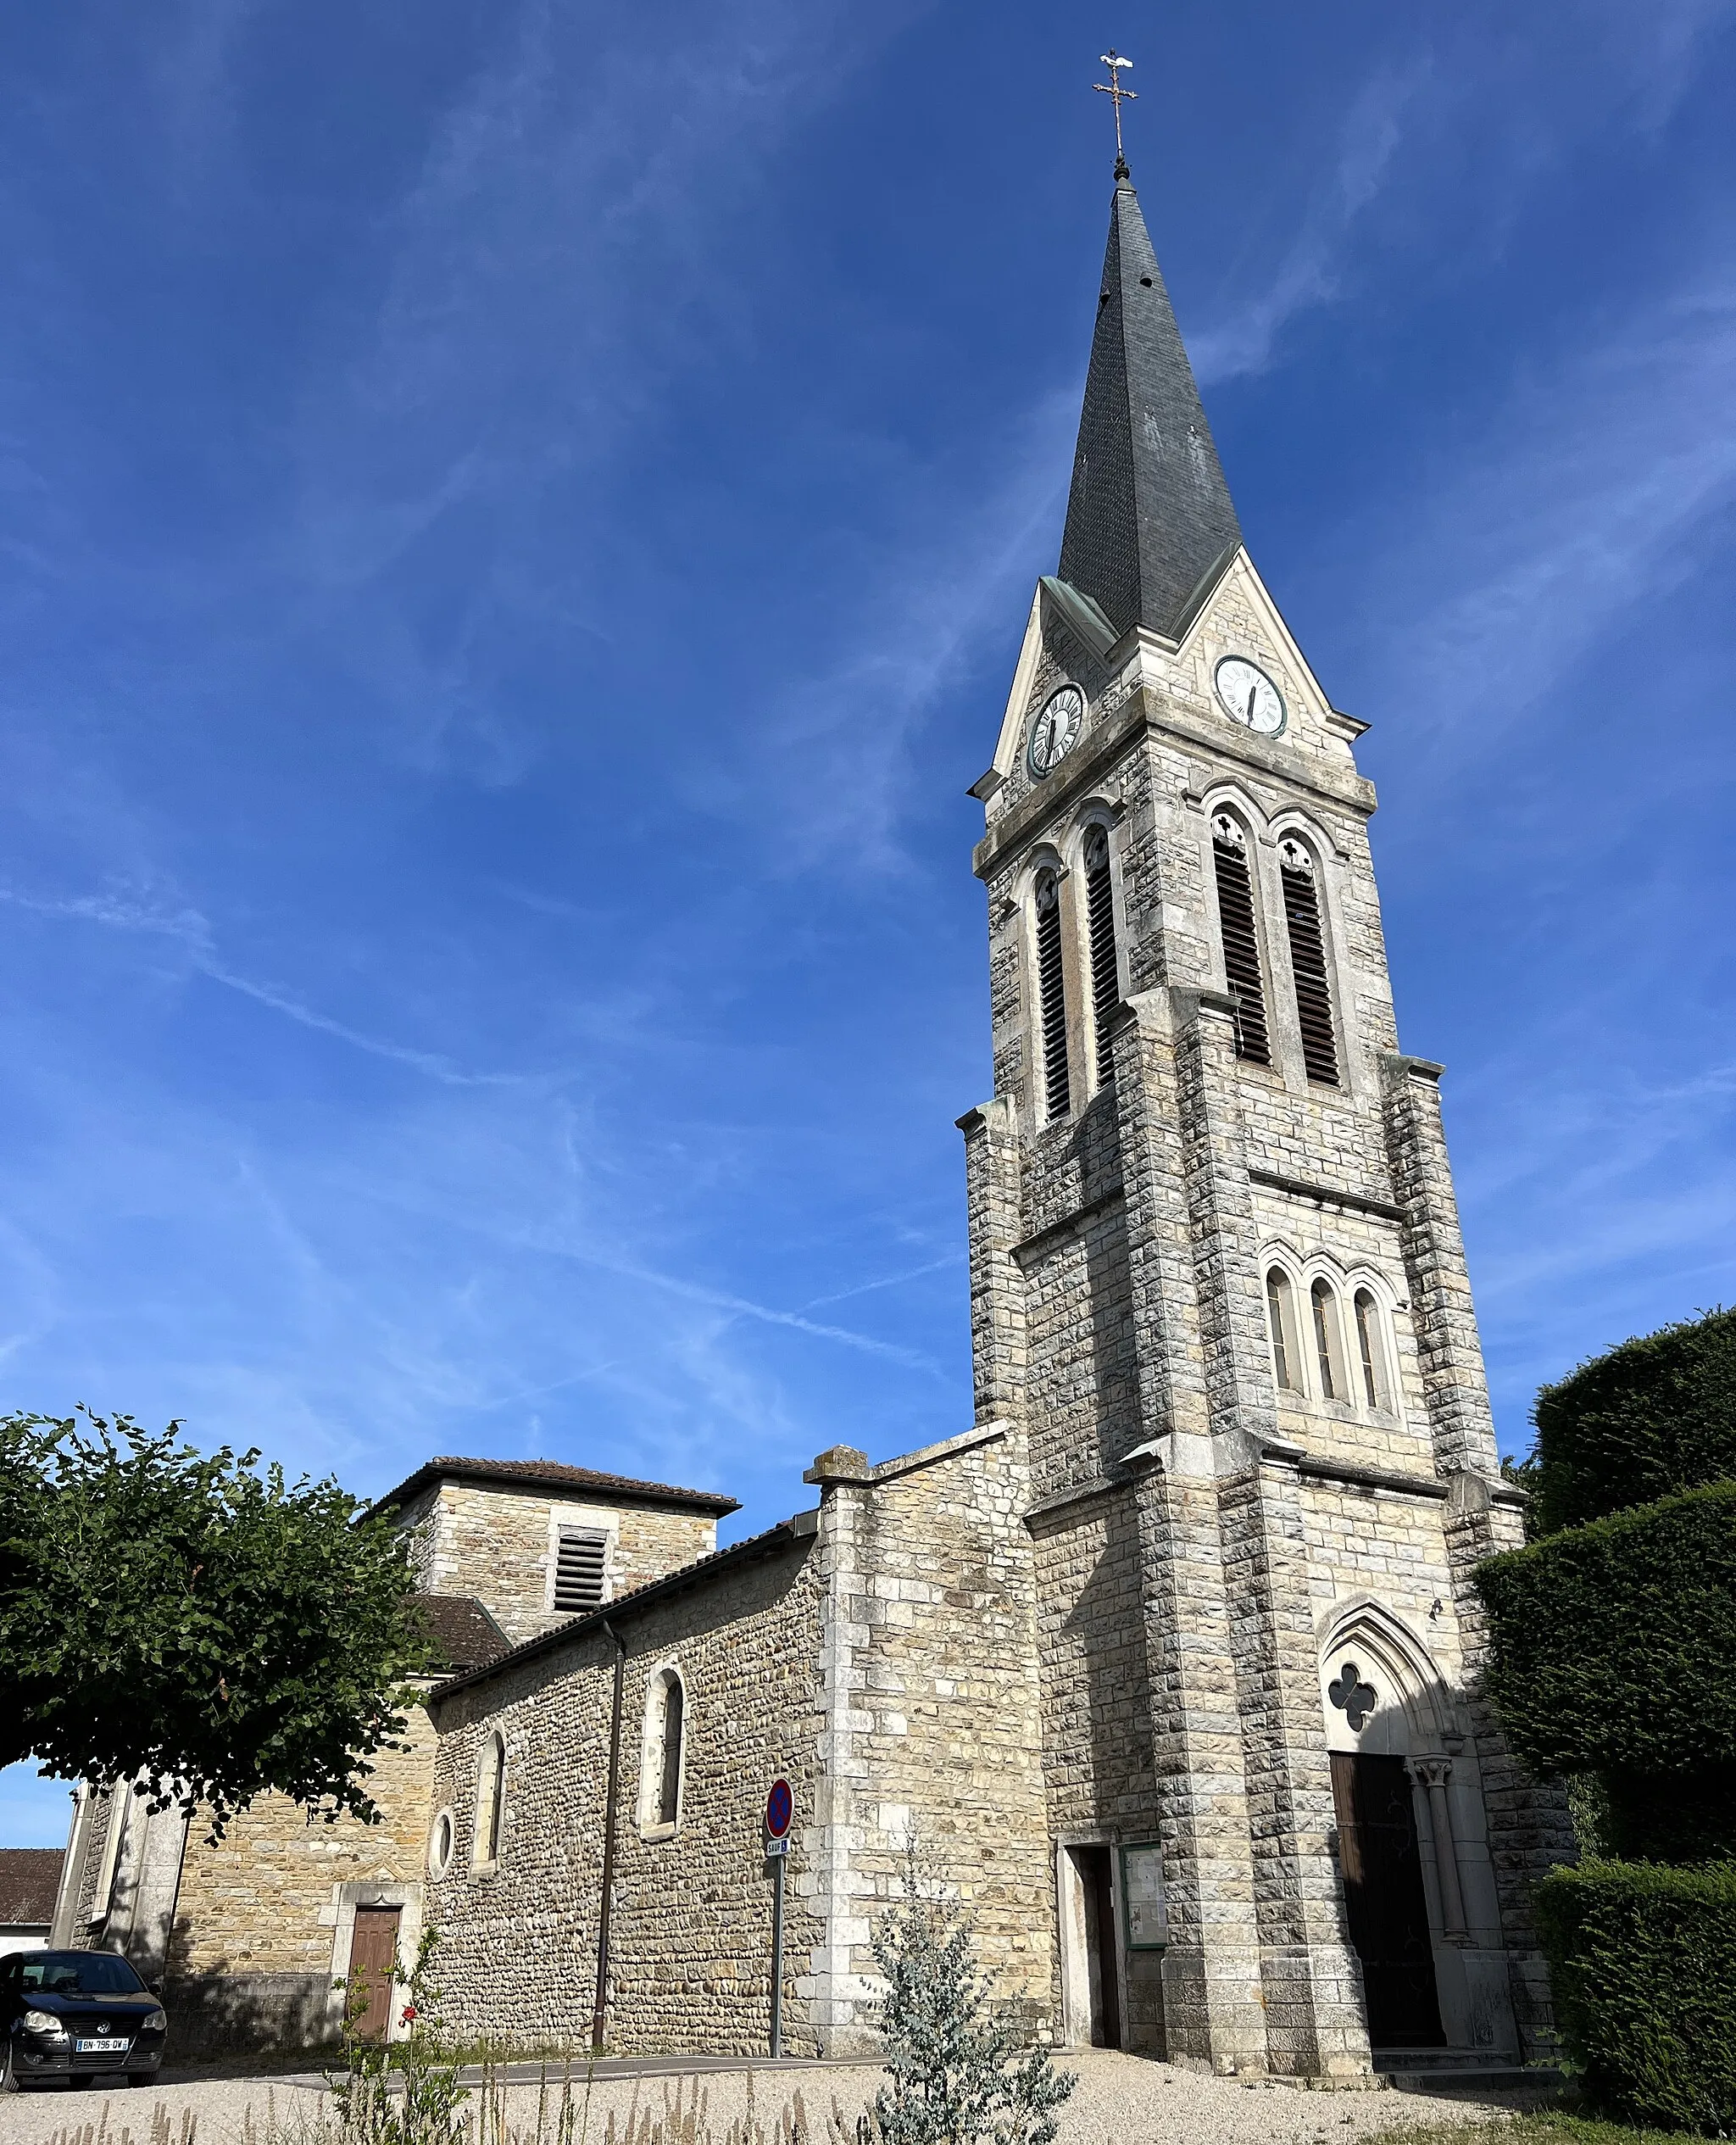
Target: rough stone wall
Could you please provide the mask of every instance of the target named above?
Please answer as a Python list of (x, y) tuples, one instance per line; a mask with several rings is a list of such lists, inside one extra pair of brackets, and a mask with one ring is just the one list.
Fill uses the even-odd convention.
[[(764, 1802), (772, 1778), (786, 1775), (797, 1793), (798, 1832), (786, 1898), (786, 2042), (793, 2053), (815, 2047), (798, 1988), (803, 1965), (820, 1935), (800, 1885), (815, 1802), (819, 1597), (810, 1539), (778, 1553), (711, 1574), (703, 1585), (623, 1615), (616, 1627), (626, 1648), (608, 2036), (613, 2052), (763, 2053), (769, 2032), (771, 1881), (761, 1841)], [(589, 2045), (597, 1952), (615, 1651), (608, 1634), (594, 1624), (584, 1636), (459, 1691), (441, 1704), (437, 1802), (454, 1814), (455, 1845), (448, 1870), (431, 1884), (431, 1911), (441, 1930), (447, 2018), (459, 2030), (531, 2042)], [(648, 1838), (638, 1821), (642, 1732), (648, 1683), (664, 1665), (678, 1668), (687, 1696), (681, 1824), (672, 1836)], [(492, 1872), (474, 1867), (477, 1782), (485, 1742), (498, 1731), (507, 1752), (501, 1852)]]
[(965, 1903), (974, 1922), (976, 1957), (1000, 2003), (1013, 2007), (1032, 2037), (1053, 2037), (1055, 1991), (1053, 1883), (1045, 1808), (1036, 1654), (1034, 1561), (1022, 1521), (1029, 1502), (1029, 1473), (1020, 1438), (1004, 1425), (993, 1425), (871, 1470), (860, 1455), (846, 1454), (842, 1468), (815, 1462), (824, 1491), (821, 1525), (826, 1591), (822, 1652), (827, 1801), (810, 1892), (825, 1925), (804, 1986), (828, 2053), (873, 2048), (871, 1930), (875, 1915), (898, 1894), (912, 1833), (932, 1878)]
[[(1503, 1496), (1437, 1106), (1415, 1061), (1399, 1060), (1366, 822), (1375, 800), (1350, 758), (1355, 727), (1321, 700), (1249, 569), (1238, 562), (1179, 651), (1142, 635), (1115, 681), (1085, 667), (1040, 604), (1041, 650), (1003, 735), (976, 866), (989, 890), (994, 1065), (1004, 1144), (1018, 1133), (1017, 1237), (1009, 1240), (1014, 1172), (1002, 1162), (999, 1204), (972, 1201), (973, 1273), (995, 1261), (1003, 1329), (1021, 1337), (1025, 1384), (1013, 1405), (1031, 1435), (1050, 1824), (1124, 1839), (1154, 1826), (1164, 1842), (1171, 1939), (1163, 1970), (1162, 2032), (1172, 2056), (1241, 2067), (1342, 2071), (1366, 2063), (1357, 1965), (1346, 1950), (1319, 1675), (1319, 1620), (1360, 1594), (1376, 1596), (1428, 1638), (1453, 1683), (1482, 1774), (1522, 2008), (1538, 2011), (1518, 1893), (1552, 1852), (1549, 1799), (1516, 1778), (1464, 1686), (1481, 1660), (1470, 1565), (1516, 1524)], [(1090, 815), (1111, 819), (1123, 997), (1111, 1100), (1098, 1090), (1080, 872), (1061, 881), (1072, 1110), (1040, 1123), (1031, 894), (1038, 861), (1071, 866)], [(1209, 822), (1221, 805), (1248, 829), (1272, 1064), (1235, 1059), (1223, 987)], [(1276, 1389), (1261, 1264), (1268, 1248), (1340, 1287), (1345, 1395)], [(1341, 1078), (1336, 1088), (1306, 1078), (1286, 931), (1277, 844), (1294, 835), (1315, 858)], [(1212, 666), (1223, 653), (1251, 653), (1280, 683), (1290, 721), (1278, 741), (1237, 732), (1212, 703)], [(1035, 785), (1022, 759), (1023, 718), (1068, 674), (1091, 696), (1082, 735), (1054, 776)], [(1359, 1274), (1378, 1278), (1389, 1390), (1372, 1406), (1360, 1384), (1351, 1294)], [(1150, 1764), (1143, 1763), (1132, 1696), (1096, 1715), (1097, 1694), (1110, 1682), (1146, 1696)], [(1442, 1485), (1436, 1495), (1353, 1487), (1338, 1468)], [(1127, 2007), (1136, 2036), (1148, 2022), (1136, 1987)], [(1022, 1301), (1004, 1281), (1009, 1258), (1025, 1278)], [(995, 1391), (1017, 1387), (1006, 1351)]]
[(609, 1599), (707, 1557), (715, 1547), (715, 1519), (709, 1515), (581, 1497), (447, 1480), (431, 1487), (406, 1511), (405, 1524), (414, 1529), (413, 1559), (426, 1591), (475, 1596), (483, 1601), (510, 1639), (522, 1641), (567, 1619), (548, 1606), (552, 1532), (560, 1524), (598, 1526), (611, 1534), (606, 1570)]
[(373, 1826), (346, 1815), (330, 1825), (281, 1795), (264, 1794), (231, 1821), (221, 1841), (209, 1841), (208, 1815), (196, 1812), (187, 1834), (168, 1963), (168, 1995), (175, 2046), (181, 2054), (227, 2047), (314, 2044), (334, 2037), (342, 1999), (331, 1992), (332, 1975), (344, 1971), (347, 1958), (334, 1959), (341, 1888), (372, 1880), (396, 1887), (420, 1884), (426, 1854), (437, 1736), (426, 1711), (414, 1704), (408, 1712), (404, 1748), (377, 1753), (370, 1786), (382, 1819)]

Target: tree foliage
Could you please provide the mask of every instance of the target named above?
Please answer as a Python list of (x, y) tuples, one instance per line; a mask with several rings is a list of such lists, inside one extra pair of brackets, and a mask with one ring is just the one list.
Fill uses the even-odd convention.
[(872, 1940), (875, 1960), (888, 1986), (878, 2013), (891, 2081), (876, 2097), (875, 2115), (883, 2145), (1046, 2145), (1057, 2136), (1056, 2112), (1075, 2089), (1077, 2076), (1056, 2070), (1045, 2049), (1018, 2051), (1021, 2036), (1011, 2018), (986, 2015), (989, 1989), (973, 1964), (969, 1923), (954, 1903), (925, 1894), (915, 1847), (906, 1855), (901, 1898), (882, 1918)]
[(1736, 2127), (1736, 1868), (1723, 1864), (1691, 1869), (1594, 1861), (1552, 1871), (1538, 1889), (1538, 1925), (1550, 1964), (1557, 2016), (1566, 2047), (1595, 2105), (1631, 2123), (1728, 2137)]
[(366, 1786), (370, 1758), (403, 1733), (403, 1680), (424, 1664), (427, 1641), (411, 1607), (414, 1584), (402, 1540), (331, 1481), (287, 1480), (276, 1465), (260, 1472), (257, 1451), (202, 1454), (181, 1441), (178, 1424), (152, 1435), (129, 1419), (0, 1418), (0, 1763), (34, 1757), (46, 1773), (107, 1785), (140, 1780), (156, 1801), (207, 1805), (216, 1829), (259, 1792), (275, 1790), (326, 1814), (376, 1818)]
[(1539, 1391), (1533, 1414), (1538, 1434), (1532, 1468), (1531, 1529), (1540, 1536), (1736, 1474), (1736, 1310), (1717, 1310), (1627, 1341)]

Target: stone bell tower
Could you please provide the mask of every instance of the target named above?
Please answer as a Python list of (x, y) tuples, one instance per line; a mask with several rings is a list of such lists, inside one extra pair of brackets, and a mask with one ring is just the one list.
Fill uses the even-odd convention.
[(1545, 2046), (1548, 1999), (1525, 1903), (1530, 1881), (1567, 1841), (1560, 1806), (1516, 1774), (1475, 1692), (1483, 1640), (1469, 1574), (1479, 1557), (1520, 1540), (1518, 1496), (1502, 1484), (1442, 1128), (1436, 1065), (1399, 1051), (1366, 827), (1376, 800), (1353, 755), (1365, 724), (1333, 707), (1251, 563), (1131, 179), (1119, 165), (1059, 572), (1038, 586), (992, 768), (974, 786), (988, 820), (974, 861), (989, 900), (994, 1099), (965, 1116), (977, 1418), (1022, 1425), (1030, 1453), (1048, 1791), (1068, 2034), (1227, 2070), (1343, 2076), (1425, 2060), (1486, 2064)]

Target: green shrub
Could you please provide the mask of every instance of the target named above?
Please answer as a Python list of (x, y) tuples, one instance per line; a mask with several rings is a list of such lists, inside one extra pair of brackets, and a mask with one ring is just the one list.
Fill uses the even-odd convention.
[(1675, 1869), (1642, 1864), (1594, 1862), (1553, 1870), (1538, 1890), (1539, 1928), (1550, 1966), (1558, 2025), (1569, 2055), (1583, 2073), (1586, 2091), (1601, 2109), (1628, 2121), (1720, 2135), (1736, 2129), (1736, 1864)]
[[(1736, 1761), (1736, 1483), (1726, 1482), (1600, 1520), (1483, 1562), (1475, 1577), (1490, 1617), (1494, 1657), (1485, 1684), (1513, 1750), (1535, 1772), (1543, 1775), (1600, 1774), (1611, 1804), (1610, 1845), (1694, 1859), (1736, 1847), (1736, 1802), (1706, 1786)], [(1673, 1808), (1680, 1820), (1670, 1843), (1635, 1836), (1631, 1827)]]
[(1530, 1524), (1539, 1536), (1720, 1479), (1736, 1478), (1736, 1311), (1719, 1310), (1618, 1346), (1538, 1394), (1533, 1417), (1538, 1431)]

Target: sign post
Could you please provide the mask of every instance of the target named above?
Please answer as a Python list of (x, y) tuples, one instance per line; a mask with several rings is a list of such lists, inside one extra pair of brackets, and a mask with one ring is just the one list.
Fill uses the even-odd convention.
[(789, 1834), (793, 1815), (793, 1794), (788, 1780), (780, 1776), (772, 1782), (764, 1814), (767, 1858), (772, 1861), (774, 1879), (771, 2008), (771, 2055), (774, 2060), (782, 2059), (784, 1888)]

